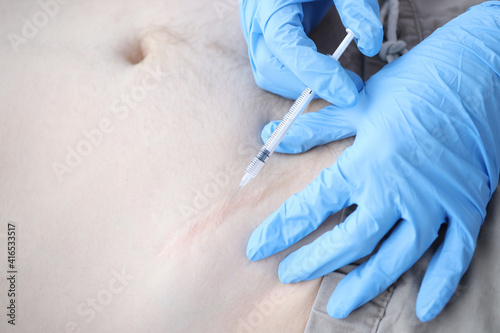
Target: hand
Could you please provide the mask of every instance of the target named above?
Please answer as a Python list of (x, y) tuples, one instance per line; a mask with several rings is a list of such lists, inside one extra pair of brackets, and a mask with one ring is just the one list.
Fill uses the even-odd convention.
[[(256, 82), (262, 88), (287, 98), (295, 99), (308, 86), (319, 96), (339, 106), (352, 106), (357, 102), (358, 91), (362, 86), (362, 80), (355, 74), (342, 68), (338, 61), (317, 52), (315, 44), (307, 35), (320, 21), (333, 4), (333, 0), (269, 0), (265, 1), (249, 0), (240, 0), (240, 19), (243, 32), (248, 45), (250, 61)], [(358, 47), (365, 55), (372, 56), (378, 53), (382, 44), (383, 32), (379, 16), (379, 8), (377, 0), (335, 0), (335, 4), (345, 27), (351, 29), (358, 38), (357, 43)]]
[[(384, 236), (388, 235), (376, 253), (349, 274), (339, 283), (328, 304), (327, 311), (334, 318), (345, 318), (352, 311), (378, 295), (392, 284), (419, 259), (435, 240), (442, 223), (447, 226), (444, 240), (430, 262), (417, 299), (417, 315), (423, 322), (432, 319), (442, 310), (455, 291), (472, 258), (480, 228), (486, 213), (486, 206), (498, 184), (500, 160), (500, 7), (499, 1), (491, 1), (475, 7), (449, 23), (402, 57), (388, 65), (368, 81), (355, 108), (345, 109), (331, 106), (318, 112), (305, 114), (295, 123), (277, 151), (285, 153), (299, 153), (328, 142), (357, 134), (354, 144), (302, 191), (292, 196), (254, 231), (249, 240), (247, 254), (249, 260), (259, 260), (287, 248), (313, 231), (330, 215), (353, 204), (357, 204), (357, 210), (342, 223), (312, 242), (287, 256), (279, 266), (279, 278), (285, 283), (315, 279), (372, 253)], [(265, 127), (262, 134), (264, 141), (276, 126), (276, 121)]]

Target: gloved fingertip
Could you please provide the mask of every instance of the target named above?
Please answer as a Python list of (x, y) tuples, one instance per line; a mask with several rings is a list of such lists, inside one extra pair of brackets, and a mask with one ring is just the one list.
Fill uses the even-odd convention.
[(258, 253), (255, 251), (253, 247), (248, 246), (247, 249), (246, 254), (247, 258), (251, 261), (257, 261), (261, 259), (260, 257), (259, 259)]
[(446, 286), (441, 288), (439, 295), (426, 304), (422, 304), (420, 296), (417, 300), (417, 305), (416, 309), (417, 317), (423, 322), (427, 322), (435, 318), (444, 308), (448, 301), (453, 294), (453, 290)]
[(290, 266), (287, 264), (287, 260), (286, 258), (281, 261), (281, 262), (278, 268), (278, 276), (281, 282), (287, 284), (292, 283), (296, 283), (302, 281), (298, 278), (295, 270), (293, 270), (293, 266), (294, 265)]
[(359, 76), (355, 73), (351, 71), (346, 69), (346, 71), (349, 76), (355, 85), (356, 88), (358, 92), (362, 90), (364, 88), (364, 84), (363, 81), (360, 76)]
[(279, 123), (279, 121), (272, 121), (267, 124), (264, 127), (261, 132), (261, 139), (264, 144), (269, 138), (274, 130), (275, 130)]
[(353, 310), (357, 308), (356, 304), (357, 304), (359, 300), (357, 296), (353, 292), (353, 290), (359, 289), (359, 286), (353, 285), (349, 285), (349, 281), (351, 281), (352, 276), (348, 274), (348, 275), (341, 280), (336, 287), (328, 302), (327, 307), (327, 312), (332, 318), (339, 319), (343, 319), (349, 316)]
[(346, 74), (346, 79), (342, 80), (342, 84), (339, 86), (336, 82), (332, 88), (320, 90), (317, 91), (317, 95), (336, 106), (342, 108), (349, 108), (354, 107), (357, 103), (359, 94), (357, 84), (351, 78), (350, 80), (350, 75)]
[(435, 318), (440, 311), (441, 313), (442, 308), (437, 306), (438, 305), (433, 305), (433, 306), (425, 310), (421, 310), (417, 309), (417, 317), (423, 322), (427, 322)]
[(335, 105), (342, 108), (349, 108), (353, 107), (357, 104), (358, 100), (358, 91), (356, 87), (353, 82), (353, 84), (352, 89), (345, 89), (345, 91), (339, 94), (333, 103)]
[(417, 316), (421, 322), (427, 322), (433, 319), (436, 315), (434, 314), (429, 313), (421, 314), (417, 312)]
[(286, 265), (282, 265), (282, 263), (280, 263), (278, 270), (278, 276), (280, 281), (285, 284), (293, 283), (293, 277), (289, 273), (286, 268)]
[(337, 319), (343, 319), (347, 317), (350, 313), (349, 311), (345, 311), (347, 310), (336, 302), (332, 302), (331, 299), (327, 306), (327, 312), (330, 317)]
[(358, 44), (358, 48), (361, 52), (364, 55), (368, 57), (372, 57), (376, 55), (380, 52), (382, 44), (382, 39), (379, 41), (370, 41), (370, 43), (362, 44)]
[(370, 33), (362, 33), (360, 39), (356, 40), (357, 46), (358, 48), (365, 56), (372, 57), (379, 53), (382, 45), (383, 39), (383, 29), (381, 23), (380, 26), (373, 27)]
[[(307, 138), (304, 132), (299, 130), (300, 126), (299, 127), (297, 123), (289, 129), (282, 141), (278, 146), (275, 151), (279, 153), (292, 154), (296, 154), (301, 153), (311, 148), (312, 147), (304, 147), (304, 142)], [(267, 141), (279, 124), (280, 121), (273, 121), (264, 126), (261, 132), (261, 139), (263, 143), (267, 142)]]
[(370, 0), (368, 1), (365, 0), (361, 1), (338, 1), (337, 8), (342, 21), (345, 27), (350, 29), (357, 36), (356, 43), (359, 50), (364, 54), (368, 56), (372, 56), (379, 52), (383, 38), (383, 26), (380, 19), (380, 9), (378, 1)]
[(257, 261), (263, 259), (264, 257), (261, 253), (260, 249), (261, 249), (260, 243), (257, 234), (255, 230), (251, 235), (248, 241), (247, 246), (246, 254), (248, 259), (251, 261)]

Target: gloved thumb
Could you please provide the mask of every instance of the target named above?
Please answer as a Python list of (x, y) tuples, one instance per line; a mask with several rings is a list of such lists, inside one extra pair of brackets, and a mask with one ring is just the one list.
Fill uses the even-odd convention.
[[(319, 111), (307, 113), (300, 116), (290, 129), (275, 151), (281, 153), (295, 154), (304, 152), (316, 146), (321, 145), (337, 140), (343, 139), (352, 136), (356, 134), (356, 130), (353, 124), (349, 113), (350, 109), (342, 109), (331, 105)], [(267, 124), (263, 129), (261, 133), (261, 138), (265, 143), (278, 125), (280, 121), (274, 121)]]

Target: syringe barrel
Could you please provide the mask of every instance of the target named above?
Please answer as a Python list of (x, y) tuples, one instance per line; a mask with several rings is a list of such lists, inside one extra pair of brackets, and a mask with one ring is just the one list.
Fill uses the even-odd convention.
[(245, 170), (245, 173), (251, 175), (253, 179), (260, 171), (265, 164), (265, 160), (270, 156), (267, 154), (261, 154), (264, 148), (262, 148), (258, 155), (255, 157)]
[(306, 108), (312, 99), (314, 98), (315, 94), (310, 88), (306, 88), (295, 102), (291, 107), (283, 119), (278, 125), (266, 142), (263, 148), (267, 149), (269, 157), (273, 153), (283, 139), (290, 128), (296, 120), (302, 113)]

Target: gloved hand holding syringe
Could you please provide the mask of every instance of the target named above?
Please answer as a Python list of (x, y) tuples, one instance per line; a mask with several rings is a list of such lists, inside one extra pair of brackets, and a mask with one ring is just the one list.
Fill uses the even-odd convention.
[[(315, 96), (315, 93), (310, 88), (306, 87), (305, 89), (297, 99), (277, 127), (252, 161), (245, 170), (245, 173), (240, 183), (238, 188), (226, 205), (232, 200), (241, 187), (245, 186), (253, 178), (255, 178), (265, 164), (267, 159), (271, 156), (283, 139), (292, 125), (303, 112), (311, 101)], [(354, 38), (356, 38), (355, 34), (350, 29), (346, 29), (347, 35), (335, 51), (330, 57), (338, 61), (340, 57)]]

